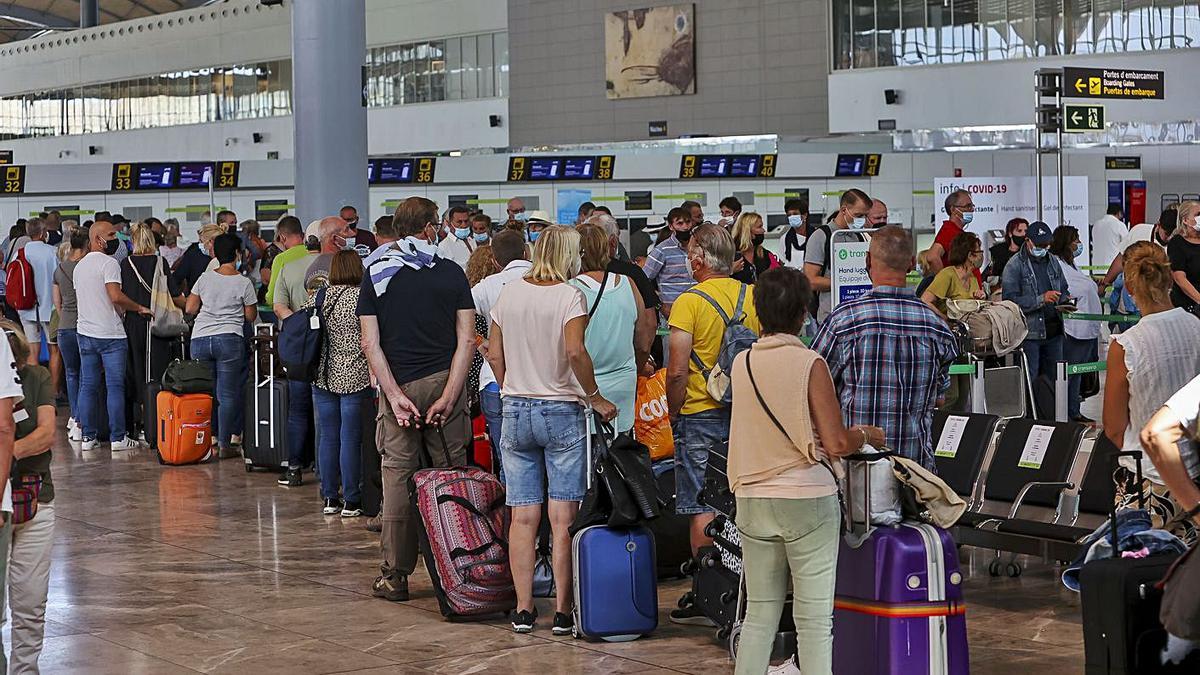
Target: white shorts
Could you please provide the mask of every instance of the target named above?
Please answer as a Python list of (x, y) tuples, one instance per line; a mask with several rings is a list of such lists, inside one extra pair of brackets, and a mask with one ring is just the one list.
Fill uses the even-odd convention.
[(49, 336), (49, 321), (34, 321), (22, 320), (22, 324), (26, 338), (31, 347), (39, 344), (42, 339), (42, 335)]

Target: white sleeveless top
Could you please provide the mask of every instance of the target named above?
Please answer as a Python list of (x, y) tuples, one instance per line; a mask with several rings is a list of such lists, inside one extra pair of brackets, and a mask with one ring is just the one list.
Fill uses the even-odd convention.
[[(1140, 431), (1154, 414), (1172, 396), (1200, 372), (1200, 319), (1179, 307), (1167, 311), (1144, 316), (1134, 327), (1112, 338), (1124, 348), (1129, 385), (1129, 423), (1124, 434), (1123, 451), (1142, 450), (1139, 438)], [(1200, 459), (1192, 442), (1186, 439), (1179, 442), (1180, 453), (1190, 476), (1200, 475)], [(1144, 457), (1141, 465), (1144, 477), (1161, 484), (1163, 480), (1150, 461)], [(1135, 469), (1132, 458), (1122, 457), (1121, 464), (1131, 470)]]

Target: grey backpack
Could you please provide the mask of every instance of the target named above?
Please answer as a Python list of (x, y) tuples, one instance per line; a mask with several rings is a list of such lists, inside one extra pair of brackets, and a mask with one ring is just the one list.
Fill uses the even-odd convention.
[(744, 302), (749, 286), (742, 283), (732, 318), (728, 315), (714, 298), (702, 291), (693, 288), (685, 292), (697, 295), (705, 299), (717, 312), (724, 323), (724, 329), (716, 362), (712, 367), (707, 367), (693, 349), (691, 359), (705, 378), (707, 390), (712, 398), (725, 405), (730, 405), (732, 401), (732, 389), (730, 375), (734, 358), (742, 352), (750, 348), (758, 340), (758, 335), (744, 324), (746, 315), (743, 311)]

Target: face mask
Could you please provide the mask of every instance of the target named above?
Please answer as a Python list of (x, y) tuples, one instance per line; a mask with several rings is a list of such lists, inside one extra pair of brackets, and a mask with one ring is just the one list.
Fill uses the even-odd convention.
[(482, 244), (489, 242), (489, 235), (486, 233), (477, 233), (473, 235), (476, 242)]
[(344, 239), (344, 250), (355, 250), (356, 246), (356, 236), (352, 236)]
[(1019, 248), (1024, 246), (1026, 241), (1026, 236), (1021, 236), (1013, 235), (1011, 238), (1012, 242)]
[(762, 246), (765, 240), (765, 233), (763, 234), (756, 234), (752, 236), (751, 244), (756, 247)]
[(962, 212), (962, 218), (964, 225), (969, 224), (973, 221), (973, 212)]
[(803, 224), (803, 215), (796, 214), (798, 215), (789, 215), (788, 220), (789, 226), (794, 228), (797, 227), (801, 227)]
[(1153, 238), (1159, 245), (1166, 246), (1167, 240), (1160, 235), (1160, 230), (1156, 227), (1153, 232)]
[(1073, 251), (1073, 257), (1078, 258), (1083, 255), (1084, 249), (1082, 243), (1076, 245)]
[(469, 227), (465, 228), (454, 228), (454, 236), (459, 239), (463, 240), (467, 239), (470, 235), (471, 231)]
[(855, 229), (861, 229), (865, 227), (866, 223), (866, 216), (852, 218), (850, 224), (850, 228)]
[(525, 223), (528, 219), (528, 214), (525, 212), (518, 212), (513, 215), (513, 218), (515, 221)]
[(1048, 253), (1048, 249), (1035, 247), (1031, 249), (1031, 255), (1036, 258), (1044, 258)]
[(1198, 218), (1193, 224), (1192, 226), (1193, 230), (1200, 232), (1200, 218)]
[(243, 267), (243, 263), (241, 259), (239, 257), (235, 262), (235, 269), (239, 271), (241, 271)]
[(674, 235), (679, 243), (685, 243), (689, 241), (692, 233), (690, 229), (685, 231), (675, 231)]
[(540, 231), (529, 231), (528, 233), (529, 243), (535, 243), (538, 239), (541, 233)]
[(106, 241), (105, 248), (105, 254), (111, 256), (115, 255), (117, 252), (121, 243), (119, 239), (114, 238)]

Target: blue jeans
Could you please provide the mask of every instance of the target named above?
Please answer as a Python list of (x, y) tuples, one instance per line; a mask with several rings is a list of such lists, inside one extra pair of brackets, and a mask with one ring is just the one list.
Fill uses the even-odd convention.
[[(1065, 361), (1072, 364), (1095, 362), (1098, 358), (1098, 346), (1097, 339), (1077, 339), (1067, 335), (1065, 339), (1064, 347)], [(1080, 391), (1082, 374), (1068, 377), (1068, 419), (1079, 418), (1081, 401)]]
[(503, 400), (503, 442), (501, 450), (506, 471), (506, 505), (517, 506), (541, 504), (547, 491), (550, 499), (557, 501), (582, 501), (585, 492), (586, 474), (584, 409), (579, 403), (506, 396)]
[(110, 442), (122, 441), (126, 435), (125, 412), (125, 383), (127, 355), (127, 338), (104, 339), (78, 335), (80, 359), (79, 413), (84, 439), (96, 439), (98, 435), (95, 407), (100, 396), (99, 374), (103, 372), (107, 392), (106, 401), (110, 430)]
[(78, 422), (80, 413), (79, 408), (80, 375), (81, 367), (78, 331), (74, 329), (58, 329), (57, 334), (58, 345), (63, 359), (68, 399), (71, 414)]
[(730, 425), (730, 408), (719, 408), (691, 414), (680, 414), (673, 424), (673, 433), (675, 444), (676, 513), (682, 515), (693, 515), (713, 512), (712, 508), (702, 505), (699, 500), (707, 468), (709, 451), (718, 446), (719, 451), (727, 453)]
[(296, 469), (302, 468), (305, 464), (305, 447), (309, 439), (309, 431), (312, 420), (313, 387), (310, 383), (288, 380), (289, 395), (288, 400), (287, 425), (288, 461), (289, 468)]
[(1063, 335), (1059, 335), (1052, 338), (1038, 340), (1034, 339), (1027, 339), (1023, 342), (1021, 347), (1025, 354), (1029, 368), (1029, 377), (1034, 380), (1041, 374), (1045, 374), (1052, 382), (1056, 376), (1056, 363), (1063, 360)]
[(244, 387), (246, 380), (245, 344), (241, 336), (236, 334), (222, 334), (211, 336), (191, 338), (192, 358), (211, 364), (215, 375), (215, 395), (220, 404), (218, 408), (217, 427), (213, 434), (221, 448), (228, 448), (231, 444), (231, 437), (236, 433), (240, 435), (244, 425)]
[(319, 441), (318, 456), (322, 499), (339, 499), (338, 479), (340, 474), (341, 485), (340, 496), (346, 503), (361, 504), (360, 482), (361, 466), (362, 416), (369, 413), (374, 419), (375, 411), (369, 406), (371, 389), (366, 389), (352, 394), (336, 394), (314, 386), (312, 390), (318, 421), (322, 428)]
[(502, 402), (498, 387), (494, 383), (480, 391), (480, 406), (485, 420), (492, 449), (493, 472), (499, 475), (502, 484), (504, 480), (500, 449), (502, 436)]

